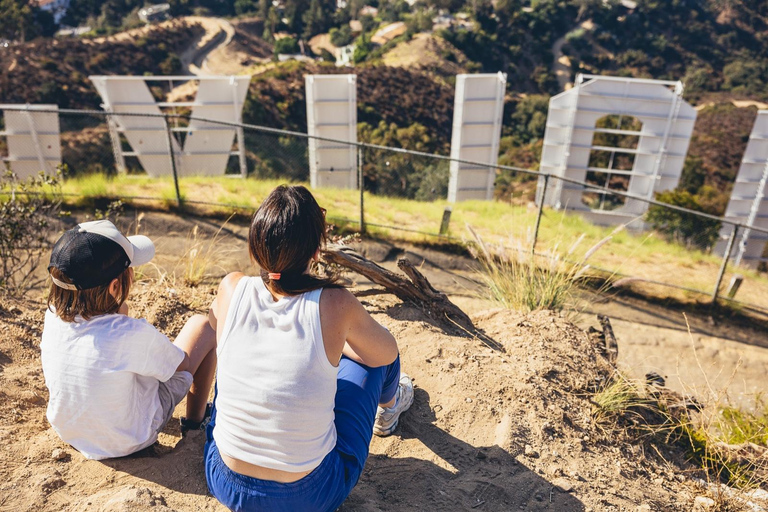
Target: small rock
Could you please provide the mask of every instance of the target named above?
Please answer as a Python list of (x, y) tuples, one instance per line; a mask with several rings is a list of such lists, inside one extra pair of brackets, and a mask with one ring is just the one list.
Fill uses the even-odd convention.
[(476, 454), (476, 458), (479, 460), (484, 460), (488, 457), (487, 456), (484, 452), (480, 451), (479, 450)]
[(694, 501), (692, 512), (709, 512), (715, 510), (715, 502), (713, 499), (703, 496), (697, 496)]
[(466, 397), (466, 402), (468, 403), (472, 403), (473, 401), (473, 399), (468, 397), (467, 399)]
[(585, 442), (589, 442), (590, 440), (590, 439), (589, 435), (584, 435), (582, 438), (583, 441)]
[(564, 478), (555, 478), (552, 483), (559, 491), (567, 493), (573, 491), (573, 486), (569, 481)]
[(62, 461), (68, 457), (68, 453), (66, 451), (59, 448), (57, 448), (52, 451), (51, 456), (52, 460), (58, 461)]
[(638, 512), (652, 512), (652, 509), (650, 505), (648, 504), (642, 504), (636, 509), (637, 511)]
[(524, 450), (524, 454), (526, 457), (533, 458), (539, 458), (539, 454), (536, 450), (535, 451), (531, 445), (526, 444)]

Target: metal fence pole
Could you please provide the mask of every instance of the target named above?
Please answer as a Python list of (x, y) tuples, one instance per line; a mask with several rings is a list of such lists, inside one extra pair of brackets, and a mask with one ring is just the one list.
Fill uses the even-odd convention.
[(180, 209), (182, 206), (182, 202), (179, 185), (176, 162), (176, 157), (173, 144), (173, 138), (170, 125), (167, 121), (166, 117), (166, 129), (167, 139), (170, 157), (170, 161), (173, 175), (177, 205)]
[(360, 226), (360, 234), (363, 235), (367, 232), (366, 231), (364, 213), (364, 190), (363, 163), (362, 148), (358, 147), (358, 183), (360, 194), (359, 202), (360, 202), (359, 220)]
[(716, 283), (712, 296), (712, 303), (715, 304), (719, 295), (719, 291), (727, 266), (738, 231), (740, 226), (734, 224), (734, 228), (729, 238), (723, 258), (723, 261), (720, 268)]
[(544, 204), (548, 185), (550, 177), (550, 174), (543, 174), (544, 183), (538, 206), (537, 218), (536, 220), (531, 249), (532, 253), (535, 253), (539, 230), (541, 218), (542, 218)]

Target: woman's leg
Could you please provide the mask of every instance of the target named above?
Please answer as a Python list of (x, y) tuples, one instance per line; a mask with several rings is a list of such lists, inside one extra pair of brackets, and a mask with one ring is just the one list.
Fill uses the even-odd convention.
[(373, 434), (373, 425), (379, 403), (391, 401), (396, 395), (400, 376), (400, 356), (388, 366), (371, 368), (345, 357), (341, 358), (337, 379), (337, 389), (335, 401), (335, 424), (337, 432), (337, 449), (348, 469), (348, 493), (353, 488), (359, 478), (368, 455), (370, 442)]
[(216, 367), (216, 334), (209, 322), (207, 317), (199, 314), (191, 317), (176, 338), (174, 344), (180, 347), (189, 357), (189, 366), (188, 370), (193, 376), (193, 383), (187, 395), (186, 412), (187, 421), (198, 422), (203, 419)]

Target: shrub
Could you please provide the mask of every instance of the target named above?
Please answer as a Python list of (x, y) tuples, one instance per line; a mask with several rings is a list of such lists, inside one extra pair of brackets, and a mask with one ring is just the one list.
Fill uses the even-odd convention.
[(60, 187), (61, 173), (51, 176), (43, 174), (23, 180), (18, 179), (13, 173), (7, 172), (0, 180), (0, 291), (16, 296), (21, 296), (34, 287), (44, 282), (47, 277), (39, 277), (36, 273), (43, 257), (49, 248), (49, 235), (58, 230), (58, 221), (60, 216), (61, 194)]
[(277, 40), (274, 45), (274, 51), (275, 55), (284, 54), (295, 54), (299, 52), (299, 47), (298, 43), (295, 38), (289, 37), (284, 37), (284, 38)]
[[(711, 248), (718, 238), (721, 225), (720, 221), (706, 218), (693, 214), (678, 211), (661, 206), (651, 205), (648, 210), (646, 220), (651, 226), (669, 239), (683, 244), (687, 247), (695, 247), (705, 250)], [(686, 190), (674, 190), (658, 193), (657, 200), (661, 202), (705, 213), (716, 214), (705, 207), (705, 195), (699, 194), (695, 195)]]
[(337, 47), (342, 47), (347, 45), (351, 43), (353, 39), (351, 29), (348, 24), (338, 28), (332, 28), (329, 33), (331, 43)]

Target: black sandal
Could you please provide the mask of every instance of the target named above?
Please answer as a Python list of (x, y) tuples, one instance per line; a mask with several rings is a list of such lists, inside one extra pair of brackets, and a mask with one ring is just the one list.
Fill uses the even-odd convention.
[(200, 430), (204, 430), (210, 422), (212, 410), (212, 402), (207, 402), (205, 411), (203, 419), (201, 421), (197, 422), (189, 420), (184, 416), (180, 417), (180, 427), (182, 436), (184, 436), (187, 432), (191, 431)]

